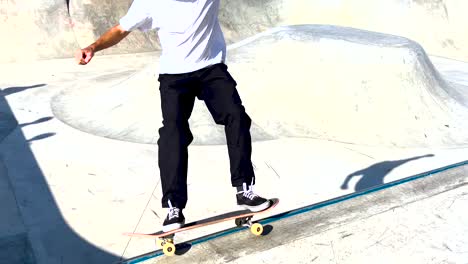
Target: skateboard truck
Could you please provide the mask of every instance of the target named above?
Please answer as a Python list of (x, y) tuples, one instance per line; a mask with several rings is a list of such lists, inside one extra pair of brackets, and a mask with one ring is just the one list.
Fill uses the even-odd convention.
[(167, 256), (172, 256), (174, 255), (176, 250), (174, 242), (174, 235), (176, 234), (170, 234), (170, 235), (163, 237), (158, 238), (156, 241), (157, 247), (158, 245), (161, 249), (162, 247), (163, 253)]
[[(158, 246), (162, 249), (164, 254), (167, 256), (172, 256), (174, 255), (176, 250), (174, 242), (174, 238), (175, 234), (170, 234), (170, 235), (158, 238), (156, 241), (157, 246)], [(250, 228), (251, 233), (257, 236), (260, 236), (263, 232), (263, 226), (259, 223), (252, 223), (251, 218), (252, 220), (252, 216), (250, 216), (246, 217), (236, 218), (235, 221), (236, 226), (239, 227), (246, 226)]]
[(252, 220), (252, 216), (250, 216), (246, 217), (236, 218), (235, 221), (236, 226), (239, 227), (246, 226), (250, 228), (251, 233), (258, 236), (262, 234), (263, 232), (263, 226), (259, 223), (252, 223), (251, 218)]

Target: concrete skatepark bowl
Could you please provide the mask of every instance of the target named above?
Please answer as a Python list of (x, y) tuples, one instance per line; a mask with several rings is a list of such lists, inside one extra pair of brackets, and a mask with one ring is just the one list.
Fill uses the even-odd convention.
[[(269, 256), (275, 256), (278, 262), (362, 263), (386, 259), (392, 262), (434, 263), (445, 262), (462, 263), (467, 257), (466, 200), (466, 164), (468, 136), (468, 38), (466, 34), (468, 2), (459, 0), (423, 1), (272, 0), (252, 1), (242, 0), (222, 1), (220, 19), (229, 46), (227, 62), (253, 123), (251, 131), (254, 144), (253, 162), (260, 182), (258, 192), (281, 199), (281, 205), (264, 220), (272, 226), (269, 234), (256, 240), (242, 232), (233, 232), (229, 224), (181, 235), (179, 241), (192, 245), (176, 259), (181, 263), (274, 262)], [(173, 259), (163, 258), (152, 241), (124, 238), (123, 232), (152, 232), (158, 230), (166, 211), (161, 208), (156, 142), (161, 121), (157, 78), (160, 47), (156, 32), (135, 32), (119, 44), (101, 53), (87, 67), (76, 65), (72, 58), (74, 50), (89, 44), (124, 15), (132, 1), (58, 0), (25, 2), (0, 0), (0, 32), (5, 39), (0, 46), (5, 51), (0, 59), (0, 206), (4, 209), (0, 218), (0, 262), (11, 263), (172, 263)], [(215, 124), (202, 102), (197, 102), (190, 121), (194, 141), (190, 148), (190, 205), (184, 214), (195, 219), (229, 210), (232, 190), (227, 182), (229, 169), (223, 128)], [(204, 206), (207, 185), (215, 201)], [(412, 254), (429, 250), (431, 254)]]

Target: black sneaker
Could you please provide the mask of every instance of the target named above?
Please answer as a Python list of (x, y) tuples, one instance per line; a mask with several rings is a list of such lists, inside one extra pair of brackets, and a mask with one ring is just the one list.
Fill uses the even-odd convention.
[(253, 187), (251, 184), (248, 189), (246, 183), (244, 183), (242, 187), (238, 187), (238, 193), (236, 194), (237, 200), (237, 204), (253, 212), (256, 212), (261, 211), (267, 209), (270, 205), (270, 201), (266, 199), (259, 196), (253, 192)]
[(162, 228), (163, 232), (166, 232), (180, 228), (185, 224), (185, 218), (182, 212), (182, 209), (180, 209), (176, 207), (172, 207), (170, 201), (168, 201), (169, 205), (169, 211), (165, 220)]

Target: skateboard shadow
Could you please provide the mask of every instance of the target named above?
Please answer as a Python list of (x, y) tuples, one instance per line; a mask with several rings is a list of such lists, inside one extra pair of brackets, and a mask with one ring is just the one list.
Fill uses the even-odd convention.
[(181, 256), (187, 253), (192, 248), (192, 244), (188, 243), (181, 243), (176, 245), (175, 244), (176, 250), (175, 255)]
[(384, 184), (384, 179), (393, 169), (406, 163), (414, 160), (435, 156), (432, 154), (428, 154), (426, 155), (418, 156), (406, 159), (389, 161), (385, 161), (374, 164), (364, 169), (352, 173), (346, 177), (340, 188), (344, 190), (348, 189), (349, 181), (354, 177), (361, 177), (355, 186), (355, 192), (360, 191), (374, 187)]
[[(223, 230), (219, 232), (195, 239), (191, 241), (180, 243), (175, 245), (176, 249), (175, 255), (181, 256), (185, 254), (191, 250), (193, 246), (193, 242), (194, 243), (200, 240), (208, 240), (212, 237), (215, 237), (219, 235), (219, 234), (223, 234), (230, 230), (239, 229), (239, 227), (235, 227), (227, 230)], [(265, 225), (262, 234), (259, 236), (268, 236), (273, 230), (274, 229), (272, 225)]]
[(265, 225), (262, 233), (261, 236), (266, 236), (270, 234), (273, 230), (274, 229), (272, 225)]

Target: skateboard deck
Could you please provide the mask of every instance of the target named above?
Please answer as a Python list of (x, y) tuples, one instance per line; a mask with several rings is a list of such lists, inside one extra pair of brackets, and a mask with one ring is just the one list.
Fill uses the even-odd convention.
[(219, 223), (232, 220), (234, 220), (237, 227), (245, 226), (249, 226), (251, 231), (255, 235), (261, 235), (263, 231), (263, 226), (259, 223), (252, 223), (251, 219), (258, 214), (266, 213), (278, 205), (280, 199), (274, 198), (269, 200), (270, 202), (270, 206), (262, 211), (254, 212), (246, 209), (226, 213), (208, 218), (192, 222), (185, 224), (180, 228), (166, 232), (161, 231), (154, 233), (124, 233), (124, 235), (135, 237), (143, 237), (160, 239), (157, 244), (163, 248), (164, 254), (171, 256), (175, 253), (175, 248), (173, 238), (175, 234), (181, 232), (201, 227)]

